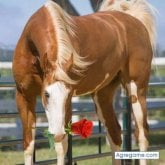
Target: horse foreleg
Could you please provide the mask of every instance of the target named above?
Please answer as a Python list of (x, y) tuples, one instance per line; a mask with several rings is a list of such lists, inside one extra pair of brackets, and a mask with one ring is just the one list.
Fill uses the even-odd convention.
[(35, 136), (35, 131), (36, 119), (34, 111), (35, 108), (36, 98), (30, 97), (26, 97), (21, 94), (18, 90), (16, 94), (16, 99), (17, 105), (20, 115), (22, 123), (23, 131), (23, 141), (24, 153), (24, 157), (25, 165), (33, 165), (33, 154), (34, 150)]
[[(148, 130), (147, 117), (146, 100), (146, 96), (145, 98), (146, 93), (146, 89), (144, 88), (140, 89), (140, 87), (138, 87), (134, 81), (131, 81), (128, 86), (129, 93), (131, 100), (132, 108), (135, 120), (136, 126), (136, 130), (135, 128), (136, 133), (136, 137), (138, 141), (139, 145), (140, 151), (147, 151), (148, 145), (147, 137), (148, 135)], [(147, 161), (143, 159), (144, 160), (140, 160), (140, 165), (147, 165)]]
[(100, 120), (104, 125), (107, 131), (107, 135), (109, 142), (111, 146), (112, 152), (112, 164), (115, 165), (120, 165), (121, 163), (121, 161), (119, 160), (115, 160), (114, 155), (116, 151), (120, 151), (121, 141), (121, 128), (117, 120), (115, 113), (113, 109), (113, 97), (115, 90), (118, 85), (118, 82), (114, 81), (111, 84), (105, 87), (96, 93), (95, 94), (93, 97), (95, 103), (98, 116)]
[(65, 155), (67, 151), (68, 147), (68, 137), (66, 134), (64, 138), (61, 142), (55, 142), (55, 149), (57, 156), (57, 165), (64, 165), (65, 163)]

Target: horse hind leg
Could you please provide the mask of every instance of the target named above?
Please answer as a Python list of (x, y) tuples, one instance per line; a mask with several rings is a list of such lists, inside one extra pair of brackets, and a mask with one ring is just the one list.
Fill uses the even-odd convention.
[(93, 99), (95, 103), (96, 107), (96, 111), (100, 121), (102, 122), (105, 127), (107, 131), (107, 135), (109, 142), (111, 146), (112, 152), (112, 164), (115, 165), (120, 165), (121, 163), (121, 161), (120, 160), (116, 160), (114, 159), (114, 155), (115, 151), (120, 151), (121, 141), (121, 128), (116, 117), (115, 113), (113, 109), (113, 97), (116, 88), (119, 84), (118, 80), (114, 80), (107, 86), (103, 88), (97, 92), (93, 95)]
[[(140, 151), (147, 151), (148, 145), (148, 141), (147, 139), (149, 127), (148, 128), (147, 117), (146, 99), (146, 89), (145, 87), (141, 88), (136, 84), (139, 84), (134, 81), (131, 81), (128, 86), (128, 90), (132, 106), (133, 114), (134, 114), (135, 124), (135, 133), (139, 146)], [(146, 165), (147, 163), (147, 161), (145, 160), (140, 160), (140, 165)]]
[[(16, 99), (17, 105), (20, 115), (22, 123), (23, 131), (23, 141), (24, 153), (24, 157), (25, 165), (33, 165), (33, 156), (34, 150), (35, 138), (35, 134), (36, 118), (34, 110), (35, 109), (36, 99), (35, 97), (29, 97), (25, 97), (22, 93), (17, 90), (16, 95)], [(28, 98), (29, 98), (31, 99), (29, 100)]]

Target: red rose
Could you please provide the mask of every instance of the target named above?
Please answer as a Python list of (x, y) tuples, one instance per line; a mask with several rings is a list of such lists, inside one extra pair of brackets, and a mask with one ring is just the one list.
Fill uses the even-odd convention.
[(79, 121), (71, 124), (71, 132), (77, 135), (79, 135), (83, 138), (87, 138), (91, 135), (93, 127), (93, 125), (92, 121), (86, 120), (87, 119), (83, 119)]

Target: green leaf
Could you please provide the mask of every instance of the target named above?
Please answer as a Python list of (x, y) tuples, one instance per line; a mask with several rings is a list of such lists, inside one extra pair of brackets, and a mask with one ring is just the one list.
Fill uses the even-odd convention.
[(55, 141), (53, 133), (52, 135), (47, 129), (45, 130), (44, 131), (44, 137), (47, 137), (48, 139), (49, 144), (50, 148), (50, 149), (54, 149), (55, 145), (54, 147)]
[(68, 122), (68, 124), (66, 128), (65, 127), (65, 132), (68, 134), (72, 135), (71, 126), (72, 123), (70, 122), (72, 121)]

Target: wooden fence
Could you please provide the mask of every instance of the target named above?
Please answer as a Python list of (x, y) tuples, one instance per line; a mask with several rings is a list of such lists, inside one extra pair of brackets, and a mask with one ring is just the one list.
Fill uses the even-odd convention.
[[(97, 128), (97, 132), (93, 133), (91, 137), (92, 138), (97, 138), (98, 140), (98, 153), (95, 154), (76, 157), (72, 154), (72, 143), (75, 139), (79, 139), (79, 137), (77, 136), (70, 136), (69, 139), (69, 144), (68, 153), (66, 159), (67, 165), (71, 165), (72, 163), (76, 164), (80, 161), (86, 160), (89, 159), (99, 158), (107, 156), (111, 156), (111, 152), (102, 153), (102, 144), (101, 137), (105, 137), (105, 133), (102, 129), (101, 123), (98, 120)], [(121, 96), (122, 103), (121, 107), (118, 107), (119, 110), (115, 112), (117, 113), (121, 113), (123, 114), (122, 125), (123, 123), (123, 128), (122, 132), (123, 136), (123, 150), (127, 151), (131, 151), (132, 150), (131, 143), (131, 137), (132, 131), (131, 124), (132, 126), (131, 119), (130, 121), (131, 115), (130, 110), (127, 98), (123, 95)], [(74, 101), (72, 104), (73, 109), (76, 109), (76, 111), (73, 111), (73, 115), (91, 114), (95, 113), (95, 108), (93, 102), (90, 100), (82, 100), (80, 101)], [(161, 99), (157, 99), (155, 100), (151, 99), (147, 99), (147, 104), (149, 112), (153, 110), (165, 110), (165, 101)], [(5, 146), (11, 146), (15, 145), (20, 144), (22, 143), (22, 139), (17, 139), (13, 140), (1, 140), (0, 143), (0, 147)], [(15, 112), (14, 113), (10, 112), (11, 113), (0, 113), (0, 118), (18, 118), (19, 114)], [(44, 164), (42, 165), (49, 164), (54, 164), (56, 161), (56, 159), (50, 160), (41, 161), (37, 161), (34, 153), (34, 158), (35, 164)], [(15, 84), (10, 82), (2, 82), (4, 83), (0, 83), (0, 88), (11, 88), (15, 87)], [(155, 88), (165, 88), (165, 83), (152, 83), (151, 82), (150, 87)], [(164, 123), (158, 127), (151, 127), (151, 131), (158, 130), (163, 130), (165, 127), (165, 123)], [(165, 149), (165, 145), (160, 145), (162, 146), (158, 146), (150, 147), (149, 150), (156, 150)], [(48, 141), (46, 140), (48, 139), (41, 137), (43, 138), (38, 138), (36, 139), (36, 143), (40, 143)], [(39, 116), (45, 116), (44, 111), (38, 111), (37, 114)], [(122, 164), (128, 164), (129, 160), (125, 160)]]

